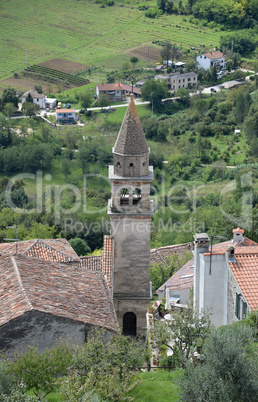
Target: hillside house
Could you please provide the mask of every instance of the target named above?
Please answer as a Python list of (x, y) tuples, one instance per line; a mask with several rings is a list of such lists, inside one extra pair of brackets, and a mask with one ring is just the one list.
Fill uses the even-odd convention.
[(167, 84), (169, 89), (172, 91), (176, 91), (180, 88), (189, 88), (196, 87), (197, 85), (197, 74), (193, 72), (188, 72), (190, 73), (186, 73), (180, 74), (179, 73), (173, 74), (159, 75), (155, 76), (155, 79), (165, 80)]
[(166, 288), (168, 288), (171, 301), (177, 303), (186, 304), (190, 294), (190, 290), (193, 286), (194, 294), (194, 303), (201, 314), (201, 310), (208, 311), (211, 315), (211, 321), (217, 327), (221, 325), (227, 325), (245, 317), (249, 311), (257, 309), (258, 305), (258, 286), (257, 282), (258, 266), (258, 244), (244, 236), (244, 231), (239, 228), (233, 230), (233, 239), (210, 247), (208, 235), (204, 233), (195, 235), (195, 240), (194, 257), (188, 262), (156, 291), (160, 298), (165, 297)]
[(26, 102), (26, 99), (29, 93), (32, 97), (33, 101), (33, 103), (39, 105), (40, 107), (40, 109), (47, 109), (51, 110), (55, 108), (56, 104), (56, 99), (54, 98), (47, 98), (45, 94), (39, 93), (35, 90), (31, 90), (24, 93), (21, 98), (23, 104), (24, 103)]
[(126, 100), (126, 91), (122, 83), (112, 83), (110, 84), (100, 84), (96, 85), (96, 93), (98, 100), (100, 96), (100, 95), (105, 94), (110, 101), (122, 101)]
[(110, 101), (125, 101), (128, 94), (133, 93), (135, 97), (140, 97), (141, 93), (140, 89), (135, 86), (125, 84), (121, 83), (112, 83), (110, 84), (98, 84), (96, 87), (96, 94), (98, 99), (101, 94), (106, 94), (109, 100)]
[(74, 124), (76, 121), (75, 109), (56, 109), (56, 122), (59, 124)]
[(215, 51), (203, 54), (196, 57), (198, 68), (202, 68), (206, 70), (211, 70), (214, 66), (219, 70), (226, 68), (226, 64), (225, 60), (224, 53), (223, 53), (219, 51)]

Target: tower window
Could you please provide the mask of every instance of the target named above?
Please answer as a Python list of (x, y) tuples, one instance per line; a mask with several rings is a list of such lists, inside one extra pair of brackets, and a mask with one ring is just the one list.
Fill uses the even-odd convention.
[(146, 164), (146, 162), (143, 162), (143, 166), (147, 165)]
[(117, 165), (118, 166), (120, 166), (120, 162), (118, 160)]
[(132, 163), (130, 163), (130, 167), (133, 167), (135, 165)]
[(141, 200), (141, 189), (137, 188), (135, 188), (133, 192), (133, 205), (134, 205), (138, 204)]
[(121, 191), (120, 196), (120, 205), (129, 205), (129, 190), (127, 188), (123, 188)]

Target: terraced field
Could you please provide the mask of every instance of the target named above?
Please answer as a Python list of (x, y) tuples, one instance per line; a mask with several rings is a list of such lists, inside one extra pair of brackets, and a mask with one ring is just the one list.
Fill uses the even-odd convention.
[(40, 65), (33, 65), (27, 68), (23, 71), (27, 74), (34, 74), (51, 78), (56, 79), (62, 81), (66, 81), (73, 84), (80, 86), (81, 85), (85, 85), (89, 82), (86, 80), (80, 77), (51, 68)]
[(155, 20), (144, 17), (144, 11), (139, 11), (137, 6), (138, 2), (134, 1), (103, 8), (99, 5), (87, 0), (78, 1), (74, 0), (2, 0), (0, 4), (0, 80), (9, 76), (14, 72), (26, 68), (26, 60), (28, 66), (42, 62), (56, 57), (86, 64), (104, 65), (113, 68), (119, 67), (119, 63), (123, 62), (125, 53), (131, 49), (153, 41), (169, 39), (173, 42), (186, 48), (197, 46), (201, 43), (218, 45), (220, 33), (205, 27), (200, 27), (190, 24), (186, 16), (163, 16)]

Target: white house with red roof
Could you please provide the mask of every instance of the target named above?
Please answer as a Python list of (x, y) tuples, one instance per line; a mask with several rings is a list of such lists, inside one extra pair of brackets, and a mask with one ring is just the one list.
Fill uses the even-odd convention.
[(219, 51), (215, 51), (211, 52), (205, 53), (196, 57), (198, 68), (202, 68), (206, 70), (210, 70), (211, 69), (215, 66), (218, 70), (220, 70), (226, 67), (225, 56), (224, 58), (224, 53), (223, 53)]
[(57, 107), (56, 112), (56, 122), (60, 124), (73, 124), (76, 122), (76, 118), (75, 109), (58, 109)]
[(176, 303), (186, 304), (190, 294), (190, 290), (193, 286), (194, 296), (194, 303), (200, 314), (202, 310), (210, 312), (212, 323), (217, 327), (221, 325), (227, 325), (245, 317), (248, 312), (258, 308), (258, 244), (244, 236), (244, 230), (238, 228), (233, 230), (233, 239), (228, 241), (211, 246), (209, 244), (210, 239), (206, 233), (196, 234), (194, 238), (194, 257), (161, 286), (157, 291), (160, 298), (165, 297), (166, 288), (169, 288), (170, 300)]

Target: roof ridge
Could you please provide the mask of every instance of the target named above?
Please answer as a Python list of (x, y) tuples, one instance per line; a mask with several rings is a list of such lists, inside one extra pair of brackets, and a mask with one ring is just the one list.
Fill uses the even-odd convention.
[(108, 302), (110, 310), (110, 312), (112, 312), (116, 318), (116, 323), (118, 327), (118, 323), (116, 311), (114, 306), (112, 294), (107, 282), (107, 280), (106, 280), (103, 272), (98, 272), (101, 277), (101, 278), (103, 282), (103, 286), (106, 293), (106, 295)]
[[(57, 249), (52, 246), (47, 244), (43, 241), (44, 239), (37, 239), (37, 241), (33, 243), (29, 249), (25, 251), (27, 252), (26, 253), (32, 249), (37, 243), (43, 245), (43, 247), (48, 248), (49, 248), (57, 254), (60, 255), (65, 256), (70, 261), (77, 261), (76, 259), (71, 257), (67, 254), (62, 251), (57, 250)], [(47, 240), (55, 240), (53, 239), (45, 239)]]
[(25, 300), (28, 305), (30, 310), (33, 310), (33, 307), (31, 303), (24, 287), (22, 282), (18, 267), (15, 260), (14, 256), (13, 255), (10, 257), (16, 274), (18, 282), (24, 295)]
[[(33, 241), (31, 245), (26, 248), (28, 249), (25, 249), (24, 254), (28, 252), (35, 244), (39, 242), (39, 239), (30, 239)], [(17, 242), (20, 243), (22, 242)], [(28, 241), (30, 241), (29, 239)], [(18, 250), (18, 247), (17, 248)]]
[(181, 246), (185, 246), (187, 245), (189, 246), (193, 243), (191, 242), (186, 242), (188, 243), (183, 243), (179, 244), (166, 246), (158, 247), (154, 249), (152, 249), (150, 250), (151, 254), (153, 252), (157, 252), (159, 250), (163, 250), (167, 249), (174, 248)]

